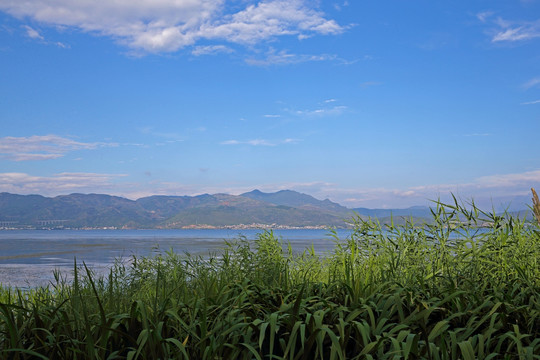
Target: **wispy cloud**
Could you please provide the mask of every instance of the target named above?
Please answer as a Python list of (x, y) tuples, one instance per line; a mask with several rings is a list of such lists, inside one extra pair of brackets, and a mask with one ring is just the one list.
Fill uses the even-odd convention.
[(348, 1), (345, 1), (341, 3), (342, 4), (336, 3), (334, 4), (334, 8), (338, 11), (341, 11), (343, 7), (347, 7), (349, 5)]
[(210, 45), (206, 46), (197, 46), (192, 50), (192, 54), (196, 56), (207, 55), (216, 55), (222, 53), (232, 53), (235, 51), (232, 49), (224, 45)]
[(360, 84), (360, 86), (364, 88), (375, 86), (381, 85), (384, 83), (377, 81), (366, 81)]
[[(334, 20), (328, 19), (324, 13), (317, 9), (315, 4), (306, 0), (275, 0), (238, 2), (240, 9), (232, 13), (222, 0), (164, 0), (156, 1), (152, 0), (84, 1), (62, 0), (49, 1), (45, 0), (5, 0), (0, 3), (0, 10), (21, 18), (28, 17), (36, 21), (51, 25), (71, 27), (116, 39), (131, 49), (154, 53), (176, 51), (204, 39), (244, 44), (251, 44), (281, 36), (296, 36), (300, 38), (311, 36), (316, 34), (325, 35), (339, 34), (346, 29)], [(203, 52), (209, 49), (199, 48)]]
[(21, 194), (31, 194), (52, 195), (65, 194), (73, 192), (102, 192), (110, 191), (114, 186), (114, 179), (127, 176), (123, 174), (76, 173), (66, 173), (53, 174), (53, 176), (34, 176), (24, 173), (0, 173), (0, 192), (7, 192)]
[[(150, 126), (139, 128), (138, 129), (139, 132), (146, 135), (150, 135), (158, 138), (165, 139), (165, 142), (172, 143), (185, 141), (186, 137), (185, 135), (176, 132), (162, 131), (158, 131)], [(207, 129), (201, 130), (204, 128), (200, 127), (196, 131), (204, 131)]]
[(540, 85), (540, 77), (535, 77), (537, 78), (533, 78), (523, 84), (522, 87), (526, 90), (531, 89), (529, 88), (537, 87), (535, 86)]
[(520, 104), (522, 105), (527, 105), (538, 104), (540, 103), (540, 99), (538, 100), (528, 102), (524, 102)]
[(517, 26), (512, 28), (504, 29), (495, 34), (492, 39), (493, 42), (508, 41), (516, 41), (527, 40), (536, 38), (540, 37), (540, 27), (535, 23), (530, 25), (522, 26)]
[(44, 40), (44, 38), (38, 31), (34, 29), (29, 26), (26, 25), (22, 27), (26, 30), (26, 34), (29, 38), (34, 39), (40, 40)]
[[(476, 178), (469, 182), (450, 184), (435, 184), (409, 187), (400, 189), (392, 188), (344, 188), (337, 184), (319, 183), (310, 187), (305, 187), (301, 189), (319, 198), (326, 197), (350, 207), (407, 207), (413, 205), (432, 205), (431, 200), (452, 201), (451, 193), (465, 201), (474, 200), (476, 204), (486, 209), (490, 209), (492, 205), (498, 206), (504, 203), (508, 204), (514, 198), (521, 197), (527, 199), (530, 192), (530, 186), (540, 186), (540, 170), (535, 170), (519, 173), (490, 175)], [(513, 204), (521, 208), (526, 208), (525, 204)]]
[(76, 141), (56, 135), (45, 135), (43, 136), (17, 137), (6, 137), (0, 138), (0, 157), (10, 160), (17, 161), (44, 160), (56, 159), (62, 157), (67, 153), (73, 151), (94, 149), (105, 146), (118, 146), (114, 143), (85, 143)]
[(514, 42), (530, 40), (540, 37), (540, 20), (532, 21), (512, 21), (504, 19), (500, 17), (494, 18), (492, 17), (493, 13), (488, 12), (477, 14), (477, 18), (484, 23), (488, 23), (492, 25), (489, 31), (492, 43), (505, 42)]
[(523, 196), (528, 194), (531, 186), (534, 187), (540, 185), (540, 170), (533, 170), (520, 173), (502, 174), (497, 174), (479, 177), (465, 183), (445, 184), (437, 184), (417, 186), (401, 190), (401, 194), (407, 193), (411, 198), (422, 198), (435, 200), (434, 195), (440, 196), (443, 199), (449, 199), (451, 193), (468, 200), (473, 199), (485, 207), (489, 207), (496, 198), (510, 198), (518, 196)]
[[(540, 186), (540, 170), (526, 172), (509, 174), (499, 174), (479, 177), (467, 183), (444, 184), (434, 184), (401, 188), (369, 187), (344, 187), (339, 184), (321, 181), (307, 182), (288, 182), (273, 184), (258, 184), (254, 187), (264, 191), (273, 191), (289, 189), (307, 193), (319, 199), (329, 199), (349, 207), (388, 208), (408, 207), (414, 205), (434, 205), (430, 200), (452, 201), (451, 193), (464, 201), (474, 200), (476, 204), (485, 209), (490, 209), (492, 205), (506, 204), (519, 197), (527, 199), (530, 192), (530, 186)], [(522, 209), (527, 208), (523, 203), (513, 204)]]
[(276, 146), (282, 144), (293, 144), (297, 143), (301, 141), (300, 139), (287, 138), (287, 139), (275, 141), (272, 141), (264, 139), (258, 139), (239, 141), (241, 140), (230, 140), (224, 141), (219, 144), (223, 145), (240, 145), (263, 146)]
[(41, 33), (37, 30), (25, 24), (22, 28), (24, 29), (28, 38), (39, 41), (40, 43), (48, 45), (54, 45), (58, 47), (66, 49), (70, 46), (66, 44), (61, 42), (55, 42), (47, 41)]
[(337, 106), (329, 107), (324, 107), (315, 109), (311, 109), (299, 110), (294, 111), (294, 114), (301, 116), (315, 117), (334, 116), (340, 115), (349, 107), (342, 105)]
[(519, 173), (505, 174), (501, 174), (485, 176), (476, 179), (474, 183), (481, 187), (510, 187), (518, 185), (525, 185), (532, 184), (540, 182), (540, 170), (534, 170), (536, 171), (531, 171)]
[(477, 19), (484, 23), (489, 19), (487, 18), (489, 18), (494, 15), (494, 12), (492, 11), (484, 11), (482, 12), (481, 12), (476, 15)]
[(266, 115), (262, 115), (266, 118), (277, 118), (281, 117), (281, 115), (275, 114), (264, 114)]
[(230, 140), (224, 141), (219, 144), (223, 145), (242, 145), (263, 146), (276, 146), (276, 144), (267, 140), (263, 139), (254, 139), (252, 140), (241, 141), (237, 140)]
[(332, 61), (345, 62), (336, 55), (330, 54), (309, 55), (307, 54), (294, 54), (284, 50), (277, 51), (272, 48), (261, 58), (254, 58), (254, 57), (246, 59), (245, 61), (248, 65), (259, 66), (280, 65), (295, 64), (307, 62), (322, 61)]
[(281, 142), (284, 144), (294, 144), (298, 143), (302, 141), (301, 139), (289, 138), (286, 139)]

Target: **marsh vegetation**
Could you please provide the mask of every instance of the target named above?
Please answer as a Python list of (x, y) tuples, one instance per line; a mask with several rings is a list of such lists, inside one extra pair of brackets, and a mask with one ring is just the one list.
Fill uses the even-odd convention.
[(23, 291), (5, 288), (0, 290), (0, 359), (371, 359), (540, 359), (540, 230), (537, 224), (508, 216), (491, 214), (455, 201), (451, 206), (439, 203), (432, 209), (433, 221), (428, 224), (382, 225), (373, 220), (353, 219), (354, 230), (347, 239), (335, 238), (335, 251), (322, 256), (307, 248), (301, 255), (293, 253), (290, 246), (271, 232), (262, 232), (254, 242), (241, 238), (229, 243), (221, 255), (197, 256), (168, 252), (156, 257), (134, 258), (131, 263), (117, 263), (106, 277), (95, 276), (85, 265), (74, 264), (74, 281), (68, 283), (60, 272), (49, 287)]

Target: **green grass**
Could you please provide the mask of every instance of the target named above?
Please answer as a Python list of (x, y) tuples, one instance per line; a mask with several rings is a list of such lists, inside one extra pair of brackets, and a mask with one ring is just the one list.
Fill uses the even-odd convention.
[(271, 232), (262, 232), (254, 242), (241, 238), (229, 243), (223, 254), (206, 257), (181, 255), (170, 252), (151, 258), (134, 258), (131, 264), (116, 264), (107, 277), (95, 276), (85, 265), (74, 264), (75, 280), (69, 284), (58, 272), (53, 286), (24, 292), (6, 288), (0, 290), (0, 359), (355, 359), (540, 359), (540, 228), (519, 219), (482, 212), (473, 206), (466, 207), (456, 202), (452, 205), (436, 204), (430, 224), (381, 225), (375, 221), (354, 220), (354, 230), (348, 239), (335, 238), (336, 246), (332, 253), (319, 257), (311, 248), (298, 255)]

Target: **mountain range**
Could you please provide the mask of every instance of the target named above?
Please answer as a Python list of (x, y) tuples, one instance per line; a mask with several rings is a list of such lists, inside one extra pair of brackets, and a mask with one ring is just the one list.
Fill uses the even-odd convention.
[(268, 225), (288, 227), (347, 227), (347, 222), (356, 214), (362, 217), (376, 217), (382, 222), (388, 222), (391, 215), (398, 222), (406, 217), (426, 220), (432, 216), (429, 207), (418, 206), (405, 209), (370, 209), (362, 208), (350, 209), (327, 199), (319, 200), (309, 195), (290, 190), (284, 190), (272, 193), (265, 193), (257, 190), (238, 195), (220, 194), (205, 194), (194, 196), (151, 196), (133, 200), (121, 197), (101, 194), (75, 194), (46, 197), (39, 195), (19, 195), (7, 193), (0, 193), (0, 228), (34, 228), (38, 227), (53, 228), (175, 228), (198, 227), (232, 227), (236, 226), (253, 227)]
[(240, 195), (216, 194), (206, 194), (195, 196), (153, 196), (132, 200), (121, 197), (99, 194), (75, 194), (47, 197), (36, 195), (19, 195), (7, 193), (0, 193), (0, 227), (69, 227), (73, 228), (90, 227), (143, 228), (179, 228), (191, 226), (208, 227), (219, 227), (240, 225), (263, 224), (269, 225), (274, 224), (293, 227), (320, 226), (345, 226), (344, 220), (352, 215), (351, 210), (328, 200), (320, 201), (308, 195), (286, 190), (275, 193), (263, 193), (256, 190)]

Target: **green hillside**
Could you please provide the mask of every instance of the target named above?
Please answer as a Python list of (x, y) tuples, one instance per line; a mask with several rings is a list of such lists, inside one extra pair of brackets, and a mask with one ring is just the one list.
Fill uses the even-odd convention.
[[(94, 228), (105, 227), (128, 228), (178, 228), (192, 225), (227, 226), (246, 224), (274, 224), (286, 226), (343, 226), (347, 209), (328, 201), (320, 201), (309, 196), (291, 191), (287, 195), (300, 199), (307, 199), (307, 202), (295, 201), (296, 206), (281, 205), (248, 197), (224, 194), (189, 196), (152, 196), (139, 199), (135, 201), (120, 197), (98, 194), (69, 194), (50, 198), (37, 195), (17, 195), (6, 193), (0, 193), (0, 222), (8, 222), (17, 227), (78, 228), (87, 227)], [(332, 207), (343, 208), (338, 211), (329, 211)]]

